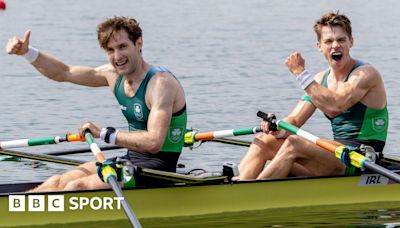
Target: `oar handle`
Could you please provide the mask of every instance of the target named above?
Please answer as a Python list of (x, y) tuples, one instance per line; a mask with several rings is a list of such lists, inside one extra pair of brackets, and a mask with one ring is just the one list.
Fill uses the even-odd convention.
[[(123, 198), (122, 203), (125, 212), (132, 225), (137, 228), (141, 228), (141, 225), (133, 211), (133, 210), (128, 202), (125, 197), (118, 183), (117, 179), (115, 175), (110, 175), (106, 178), (117, 197)], [(105, 161), (105, 157), (96, 143), (90, 129), (85, 129), (84, 132), (84, 136), (85, 134), (86, 141), (89, 145), (91, 150), (95, 156), (97, 161), (99, 162), (103, 162)]]
[(270, 125), (269, 129), (272, 131), (278, 131), (277, 120), (275, 115), (267, 116), (269, 115), (261, 111), (258, 111), (257, 114), (257, 116), (270, 123)]

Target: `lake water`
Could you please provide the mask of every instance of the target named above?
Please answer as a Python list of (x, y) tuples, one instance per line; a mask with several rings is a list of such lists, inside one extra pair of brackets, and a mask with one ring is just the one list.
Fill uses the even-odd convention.
[[(143, 30), (144, 43), (143, 56), (150, 63), (167, 67), (177, 76), (186, 90), (189, 126), (204, 132), (208, 131), (257, 126), (259, 122), (256, 111), (275, 112), (280, 119), (289, 113), (303, 93), (293, 76), (287, 70), (283, 60), (293, 51), (300, 51), (306, 60), (308, 71), (315, 73), (327, 67), (325, 60), (315, 46), (316, 40), (312, 27), (314, 21), (326, 12), (339, 10), (349, 16), (352, 21), (355, 43), (352, 49), (352, 56), (373, 64), (381, 73), (386, 85), (390, 118), (389, 133), (385, 153), (399, 154), (400, 106), (399, 91), (400, 83), (397, 79), (399, 72), (400, 28), (397, 24), (400, 2), (394, 0), (386, 1), (371, 0), (367, 2), (362, 0), (334, 1), (305, 0), (301, 1), (277, 0), (264, 1), (260, 0), (241, 1), (237, 0), (167, 0), (163, 1), (149, 0), (124, 1), (120, 0), (107, 1), (93, 0), (80, 1), (46, 0), (26, 1), (6, 0), (8, 10), (0, 12), (0, 46), (4, 46), (11, 36), (22, 36), (27, 29), (32, 29), (31, 44), (39, 49), (56, 56), (64, 62), (95, 67), (107, 62), (105, 55), (97, 42), (95, 27), (103, 19), (117, 15), (134, 16), (140, 23)], [(51, 81), (42, 76), (22, 58), (10, 56), (3, 49), (0, 53), (0, 102), (2, 109), (0, 121), (0, 140), (7, 140), (62, 135), (68, 132), (76, 133), (80, 124), (89, 120), (104, 126), (115, 126), (126, 130), (126, 123), (109, 88), (89, 88)], [(224, 161), (239, 162), (246, 152), (247, 148), (214, 143), (206, 143), (193, 150), (185, 149), (180, 160), (188, 168), (202, 167), (218, 171)], [(44, 180), (54, 174), (67, 170), (68, 166), (50, 164), (34, 169), (29, 162), (1, 162), (0, 183)], [(331, 138), (331, 130), (328, 120), (318, 111), (303, 128), (321, 137)], [(87, 147), (83, 142), (78, 145), (67, 144), (39, 147), (20, 150), (40, 153), (55, 150)], [(72, 156), (82, 160), (92, 160), (91, 154)], [(251, 135), (240, 139), (251, 140)]]

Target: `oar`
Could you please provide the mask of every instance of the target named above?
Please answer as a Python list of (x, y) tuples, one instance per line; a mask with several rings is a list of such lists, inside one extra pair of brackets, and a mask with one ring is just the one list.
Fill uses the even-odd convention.
[(245, 128), (235, 129), (223, 130), (211, 132), (199, 133), (196, 131), (187, 132), (184, 137), (184, 141), (186, 145), (193, 145), (195, 142), (209, 140), (213, 140), (219, 138), (223, 138), (228, 137), (245, 135), (254, 134), (261, 131), (261, 127), (255, 127), (251, 128)]
[[(118, 183), (116, 174), (115, 170), (108, 166), (106, 170), (107, 174), (103, 175), (107, 178), (105, 178), (112, 188), (117, 197), (122, 197), (122, 204), (125, 212), (129, 219), (131, 223), (134, 227), (141, 228), (141, 225), (133, 211), (133, 210), (125, 198), (123, 193)], [(85, 137), (86, 141), (89, 145), (92, 152), (96, 158), (98, 162), (102, 163), (106, 160), (105, 157), (98, 146), (95, 142), (93, 137), (88, 128), (85, 132)]]
[[(350, 159), (350, 164), (362, 170), (368, 169), (387, 177), (399, 183), (400, 183), (400, 175), (397, 174), (389, 170), (370, 161), (364, 156), (360, 154), (355, 151), (348, 151), (348, 148), (342, 144), (338, 146), (338, 142), (328, 140), (326, 139), (322, 139), (308, 132), (301, 129), (282, 120), (278, 120), (276, 123), (277, 128), (286, 130), (303, 138), (335, 154), (339, 159), (343, 160)], [(260, 111), (257, 112), (257, 116), (273, 124), (274, 124), (274, 120), (268, 117), (266, 113)], [(346, 153), (349, 153), (347, 158)]]
[(17, 140), (5, 141), (0, 142), (0, 149), (6, 149), (22, 147), (38, 146), (39, 145), (57, 144), (62, 142), (66, 142), (83, 141), (79, 135), (77, 134), (68, 134), (64, 137), (59, 136), (51, 137), (38, 138), (28, 139), (21, 139)]
[(251, 142), (243, 140), (232, 139), (228, 138), (213, 138), (215, 139), (204, 141), (207, 142), (217, 142), (227, 144), (240, 146), (249, 147), (251, 144)]
[[(188, 132), (185, 135), (185, 146), (193, 145), (194, 142), (202, 140), (205, 141), (211, 141), (224, 143), (243, 146), (249, 146), (250, 142), (243, 141), (239, 140), (228, 139), (224, 139), (224, 137), (237, 136), (242, 135), (253, 134), (260, 131), (259, 127), (254, 128), (249, 128), (235, 129), (219, 131), (204, 133), (198, 133), (194, 131)], [(7, 149), (25, 147), (44, 145), (54, 144), (58, 144), (64, 142), (68, 142), (85, 141), (77, 134), (72, 134), (68, 133), (63, 137), (59, 136), (38, 138), (26, 139), (22, 139), (6, 141), (0, 141), (0, 149)], [(91, 152), (90, 150), (85, 148), (85, 149), (68, 150), (56, 151), (46, 153), (44, 154), (51, 155), (64, 155), (75, 154), (80, 153)], [(121, 147), (115, 146), (106, 146), (104, 147), (100, 147), (103, 151), (107, 150), (122, 149)]]
[(49, 155), (45, 155), (36, 153), (32, 153), (16, 151), (4, 150), (0, 150), (0, 154), (7, 155), (15, 157), (19, 157), (24, 158), (36, 160), (49, 162), (61, 164), (70, 165), (78, 165), (83, 164), (83, 161), (72, 159), (65, 158), (61, 158)]
[[(64, 150), (54, 151), (44, 153), (47, 155), (56, 155), (54, 156), (67, 155), (83, 153), (91, 152), (91, 150), (86, 148), (81, 148), (83, 149)], [(114, 150), (119, 149), (123, 149), (122, 147), (116, 146), (104, 146), (100, 147), (101, 151)]]

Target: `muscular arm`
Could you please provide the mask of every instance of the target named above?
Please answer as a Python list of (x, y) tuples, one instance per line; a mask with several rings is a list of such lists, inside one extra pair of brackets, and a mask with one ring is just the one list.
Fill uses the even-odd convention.
[(181, 88), (178, 82), (173, 77), (165, 75), (169, 73), (158, 73), (150, 80), (145, 99), (149, 101), (151, 108), (147, 125), (147, 131), (123, 132), (119, 132), (117, 136), (116, 144), (123, 147), (139, 152), (158, 153), (162, 146), (167, 135), (173, 111), (173, 106), (177, 99), (177, 95)]
[(92, 68), (83, 66), (79, 66), (67, 65), (59, 60), (41, 51), (38, 58), (32, 64), (38, 71), (48, 78), (60, 82), (69, 82), (80, 85), (95, 87), (104, 86), (108, 86), (107, 80), (102, 70)]
[[(333, 82), (332, 84), (328, 83), (329, 89), (322, 86), (321, 83), (313, 82), (310, 83), (309, 77), (301, 77), (300, 79), (302, 86), (311, 98), (315, 106), (327, 115), (332, 118), (343, 112), (358, 102), (361, 102), (370, 108), (379, 109), (383, 108), (386, 104), (386, 95), (382, 79), (378, 71), (371, 66), (367, 64), (358, 68), (352, 72), (347, 82)], [(285, 62), (288, 67), (289, 71), (299, 79), (299, 75), (305, 70), (305, 61), (298, 52), (294, 52), (287, 58)], [(316, 75), (315, 79), (320, 82), (322, 79), (323, 72)], [(306, 81), (306, 85), (302, 84)]]
[(330, 90), (324, 87), (318, 83), (313, 83), (308, 86), (305, 90), (312, 100), (315, 106), (323, 112), (330, 117), (335, 117), (363, 99), (372, 89), (380, 84), (382, 84), (382, 80), (379, 74), (373, 67), (369, 65), (365, 65), (356, 70), (350, 77), (347, 82), (338, 82), (336, 90)]
[[(316, 107), (314, 104), (304, 100), (300, 100), (290, 114), (286, 117), (283, 120), (295, 126), (300, 127), (312, 116), (316, 109)], [(320, 74), (315, 77), (315, 83), (312, 84), (320, 84), (322, 80), (322, 74)]]
[[(76, 84), (95, 87), (100, 86), (105, 86), (109, 85), (107, 77), (112, 74), (108, 71), (101, 70), (88, 67), (67, 65), (54, 57), (40, 51), (38, 55), (34, 54), (33, 56), (37, 56), (37, 58), (33, 57), (29, 59), (33, 66), (41, 73), (50, 79), (61, 82), (70, 82)], [(23, 56), (28, 53), (29, 49), (29, 41), (31, 32), (29, 30), (25, 32), (24, 37), (20, 39), (16, 37), (10, 38), (6, 46), (6, 50), (8, 54), (13, 54)], [(38, 53), (35, 51), (31, 53)]]
[(309, 102), (302, 100), (300, 100), (292, 111), (287, 117), (283, 118), (284, 121), (289, 123), (298, 127), (300, 127), (312, 116), (316, 109), (314, 105)]

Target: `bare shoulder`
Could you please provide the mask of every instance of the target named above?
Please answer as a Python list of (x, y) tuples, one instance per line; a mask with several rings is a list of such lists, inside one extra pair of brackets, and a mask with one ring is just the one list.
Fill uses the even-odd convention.
[(114, 67), (111, 66), (111, 64), (106, 64), (99, 66), (94, 69), (101, 75), (105, 77), (109, 76), (110, 75), (115, 75), (113, 76), (117, 75), (117, 73), (114, 68)]
[(381, 75), (377, 69), (370, 64), (364, 64), (356, 69), (352, 72), (349, 78), (349, 82), (351, 83), (354, 82), (365, 81), (371, 83), (378, 83), (382, 82), (382, 78)]
[(356, 69), (350, 76), (348, 82), (352, 84), (352, 88), (356, 88), (354, 91), (364, 94), (360, 101), (367, 106), (374, 109), (381, 109), (385, 107), (387, 103), (385, 87), (382, 77), (376, 68), (375, 68), (370, 64), (364, 64)]
[(110, 87), (113, 88), (117, 79), (118, 75), (116, 71), (112, 65), (110, 64), (106, 64), (99, 66), (94, 69), (96, 70), (98, 75), (106, 79)]
[(146, 92), (146, 100), (148, 103), (149, 107), (153, 107), (153, 105), (159, 106), (168, 106), (172, 107), (172, 114), (182, 109), (186, 103), (185, 95), (183, 88), (175, 76), (168, 72), (157, 72), (149, 82), (148, 88)]
[(356, 69), (355, 73), (359, 72), (361, 74), (370, 75), (368, 76), (374, 77), (378, 77), (380, 78), (381, 76), (379, 72), (375, 67), (370, 64), (366, 63), (368, 64), (365, 64)]
[(157, 72), (149, 82), (149, 86), (159, 89), (176, 89), (174, 90), (181, 88), (181, 86), (179, 82), (175, 76), (168, 72)]

